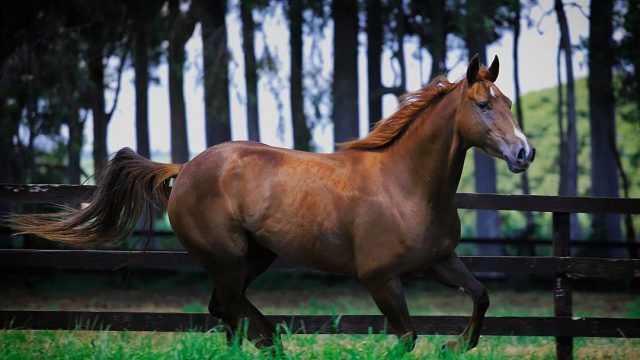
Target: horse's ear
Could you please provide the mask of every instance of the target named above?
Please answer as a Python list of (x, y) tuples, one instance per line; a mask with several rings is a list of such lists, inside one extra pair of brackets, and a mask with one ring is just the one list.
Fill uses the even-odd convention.
[(499, 60), (497, 55), (495, 55), (495, 56), (488, 70), (487, 69), (486, 80), (493, 82), (495, 82), (498, 76), (499, 72)]
[(478, 74), (480, 67), (478, 56), (478, 54), (475, 54), (471, 59), (470, 63), (469, 63), (466, 75), (468, 84), (469, 86), (476, 82), (478, 79)]

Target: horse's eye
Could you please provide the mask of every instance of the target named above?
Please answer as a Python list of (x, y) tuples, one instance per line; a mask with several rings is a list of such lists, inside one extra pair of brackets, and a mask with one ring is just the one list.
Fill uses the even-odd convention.
[(489, 103), (485, 101), (480, 101), (482, 102), (478, 102), (477, 105), (482, 111), (486, 111), (486, 110), (490, 109)]

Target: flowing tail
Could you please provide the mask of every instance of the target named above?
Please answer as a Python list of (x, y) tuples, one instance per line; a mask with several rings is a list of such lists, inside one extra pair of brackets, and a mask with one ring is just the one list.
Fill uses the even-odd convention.
[[(166, 205), (170, 192), (169, 181), (178, 175), (181, 169), (180, 164), (164, 164), (151, 161), (139, 155), (129, 148), (122, 148), (108, 164), (98, 182), (96, 191), (91, 198), (88, 206), (81, 209), (65, 208), (62, 212), (42, 214), (33, 214), (11, 215), (8, 220), (9, 226), (20, 234), (31, 234), (54, 241), (75, 245), (84, 245), (116, 242), (128, 238), (134, 230), (141, 216), (151, 214), (154, 206), (159, 203)], [(146, 225), (150, 228), (151, 223), (145, 219)]]

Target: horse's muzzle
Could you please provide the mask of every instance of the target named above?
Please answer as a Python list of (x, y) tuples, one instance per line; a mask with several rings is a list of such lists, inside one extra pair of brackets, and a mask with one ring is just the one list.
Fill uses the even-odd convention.
[(534, 160), (536, 153), (536, 149), (532, 147), (527, 153), (525, 147), (520, 147), (514, 156), (505, 155), (504, 158), (507, 163), (509, 170), (514, 173), (519, 173), (525, 171)]

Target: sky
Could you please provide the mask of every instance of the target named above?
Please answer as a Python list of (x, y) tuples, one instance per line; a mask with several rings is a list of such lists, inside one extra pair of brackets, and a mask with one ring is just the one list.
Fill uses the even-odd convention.
[[(254, 14), (255, 20), (263, 20), (264, 36), (256, 36), (256, 56), (261, 56), (264, 40), (279, 60), (280, 70), (276, 78), (261, 78), (259, 82), (259, 111), (261, 134), (261, 142), (271, 145), (290, 148), (292, 144), (291, 119), (289, 108), (289, 34), (283, 10), (279, 7), (272, 17), (261, 19), (260, 14)], [(538, 20), (530, 27), (523, 18), (519, 50), (521, 90), (523, 94), (556, 85), (556, 61), (559, 33), (555, 14), (548, 11), (553, 8), (553, 0), (542, 0), (531, 11), (531, 17)], [(202, 74), (202, 43), (199, 25), (186, 46), (188, 58), (186, 65), (184, 91), (187, 109), (189, 146), (192, 158), (206, 148), (204, 125), (203, 83)], [(232, 135), (233, 140), (247, 140), (245, 92), (241, 29), (237, 0), (232, 0), (227, 18), (228, 43), (232, 59), (229, 66), (231, 84), (230, 88)], [(152, 70), (152, 76), (159, 80), (149, 86), (149, 117), (152, 158), (170, 150), (169, 100), (167, 66), (164, 61), (160, 66)], [(123, 147), (135, 148), (135, 102), (134, 73), (131, 67), (123, 73), (120, 97), (108, 130), (108, 152), (112, 153)], [(501, 38), (487, 47), (488, 62), (496, 55), (500, 58), (500, 74), (496, 84), (506, 96), (513, 97), (513, 90), (512, 33), (506, 31)], [(416, 56), (417, 38), (409, 38), (405, 41), (406, 83), (409, 91), (417, 90), (430, 79), (423, 78), (430, 72), (431, 60), (427, 52), (422, 53), (422, 65)], [(361, 32), (358, 59), (359, 84), (358, 99), (360, 110), (360, 135), (365, 136), (368, 128), (367, 89), (366, 36)], [(577, 7), (566, 6), (572, 44), (577, 44), (588, 36), (588, 19)], [(314, 129), (313, 136), (317, 151), (328, 152), (333, 150), (332, 126), (327, 113), (326, 118)], [(447, 59), (448, 79), (454, 81), (462, 77), (466, 70), (467, 54), (461, 50), (449, 51)], [(332, 47), (333, 27), (330, 21), (320, 45), (324, 55), (323, 72), (329, 78), (332, 71)], [(574, 70), (576, 78), (584, 77), (588, 73), (585, 50), (574, 52)], [(390, 52), (386, 50), (383, 56), (382, 85), (393, 85), (394, 76), (391, 69)], [(92, 144), (92, 122), (89, 115), (85, 129), (84, 157), (90, 155)], [(397, 105), (397, 100), (392, 94), (383, 98), (383, 117), (391, 114)], [(268, 86), (280, 89), (278, 96), (284, 107), (281, 120), (278, 114), (276, 101)], [(588, 1), (576, 1), (587, 13), (589, 6)], [(305, 59), (309, 51), (309, 39), (304, 37)], [(109, 108), (114, 96), (107, 94), (107, 107)], [(456, 39), (451, 37), (447, 40), (451, 43)]]

